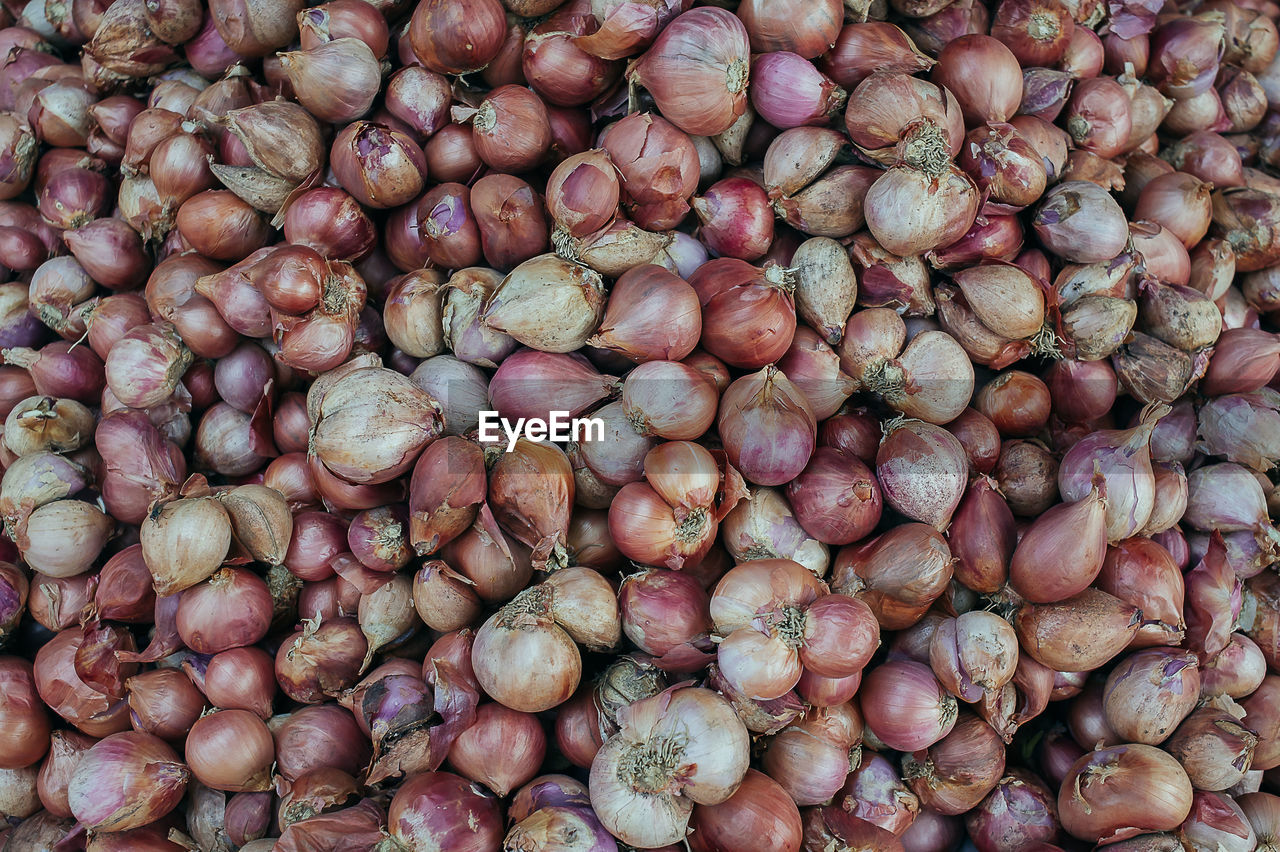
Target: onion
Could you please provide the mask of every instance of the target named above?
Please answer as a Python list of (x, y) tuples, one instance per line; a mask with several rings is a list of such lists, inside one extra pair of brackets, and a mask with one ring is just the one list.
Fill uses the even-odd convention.
[[(851, 335), (847, 335), (841, 347), (841, 364), (845, 371), (861, 381), (866, 389), (881, 395), (890, 406), (905, 415), (939, 425), (947, 424), (962, 413), (973, 393), (972, 362), (954, 338), (945, 332), (929, 330), (916, 335), (898, 355), (893, 326), (896, 322), (905, 338), (905, 328), (897, 317), (886, 325), (889, 335), (878, 352), (859, 352), (850, 345)], [(867, 312), (854, 315), (860, 318)]]
[(717, 182), (708, 188), (704, 195), (692, 200), (692, 206), (702, 223), (701, 233), (709, 248), (721, 256), (747, 261), (757, 260), (766, 253), (774, 237), (773, 216), (764, 189), (752, 180), (740, 177), (730, 177)]
[(1063, 600), (1079, 593), (1091, 584), (1101, 570), (1106, 553), (1105, 513), (1110, 504), (1104, 483), (1097, 481), (1087, 496), (1078, 502), (1062, 504), (1052, 508), (1035, 520), (1020, 540), (1010, 563), (1010, 584), (1026, 600), (1039, 603), (1050, 603)]
[(453, 774), (444, 772), (428, 772), (413, 776), (398, 789), (388, 809), (388, 830), (395, 841), (408, 846), (441, 842), (460, 852), (483, 852), (500, 845), (502, 835), (500, 814), (496, 802), (487, 796), (475, 785)]
[(276, 675), (282, 690), (293, 700), (305, 703), (319, 703), (324, 697), (353, 685), (367, 649), (367, 644), (356, 620), (344, 617), (323, 621), (318, 618), (304, 621), (302, 629), (285, 639), (276, 656)]
[(815, 451), (804, 471), (787, 485), (787, 497), (801, 525), (816, 538), (826, 544), (846, 544), (860, 540), (870, 533), (879, 521), (882, 503), (880, 486), (872, 471), (857, 458), (848, 456), (836, 449), (821, 447)]
[(1049, 190), (1037, 211), (1033, 223), (1036, 233), (1047, 248), (1067, 260), (1082, 263), (1101, 262), (1120, 254), (1128, 237), (1128, 228), (1118, 204), (1100, 187), (1086, 181), (1066, 181)]
[(641, 700), (619, 712), (620, 732), (607, 740), (593, 762), (589, 787), (592, 806), (605, 827), (624, 842), (651, 849), (683, 839), (695, 804), (715, 805), (728, 800), (739, 787), (748, 769), (748, 731), (726, 700), (712, 691), (694, 687), (675, 687), (659, 695)]
[[(483, 705), (478, 709), (476, 722), (455, 740), (449, 754), (449, 760), (462, 775), (483, 784), (504, 798), (514, 789), (534, 776), (545, 754), (546, 740), (540, 724), (535, 717), (508, 709), (497, 703)], [(495, 765), (493, 756), (500, 752), (503, 756)]]
[(130, 678), (125, 682), (130, 710), (130, 715), (134, 728), (172, 742), (182, 740), (205, 708), (205, 698), (186, 674), (175, 668), (165, 668), (141, 673)]
[(232, 531), (229, 516), (219, 503), (206, 497), (190, 497), (173, 501), (151, 510), (143, 521), (140, 536), (143, 557), (154, 579), (157, 595), (171, 595), (197, 584), (211, 576), (222, 563), (230, 547)]
[(1237, 718), (1229, 713), (1206, 706), (1192, 712), (1178, 727), (1163, 747), (1180, 762), (1196, 790), (1222, 791), (1240, 783), (1251, 764), (1254, 750), (1258, 742), (1257, 735), (1241, 724)]
[[(574, 488), (570, 464), (565, 454), (553, 445), (536, 444), (521, 438), (510, 451), (503, 454), (490, 471), (489, 490), (489, 504), (496, 519), (510, 530), (515, 538), (533, 550), (532, 558), (535, 565), (563, 564), (565, 559), (564, 543), (567, 532)], [(529, 475), (544, 478), (531, 480), (540, 483), (537, 489), (529, 489)]]
[(924, 752), (917, 752), (904, 760), (904, 777), (926, 808), (947, 815), (957, 815), (970, 810), (983, 800), (999, 781), (1005, 770), (1004, 743), (992, 728), (976, 716), (966, 714), (960, 717), (952, 731)]
[(236, 792), (259, 792), (271, 787), (270, 773), (275, 755), (275, 748), (270, 731), (260, 718), (246, 710), (226, 709), (201, 717), (192, 727), (186, 741), (186, 759), (195, 778), (208, 787)]
[(800, 815), (795, 803), (778, 783), (764, 773), (749, 769), (734, 794), (719, 804), (702, 804), (694, 809), (690, 822), (692, 849), (707, 852), (723, 848), (739, 848), (741, 844), (763, 842), (777, 850), (799, 850), (802, 830)]
[[(769, 266), (762, 270), (736, 258), (722, 258), (703, 264), (691, 277), (689, 282), (697, 293), (702, 309), (702, 347), (731, 365), (747, 369), (757, 369), (779, 359), (790, 346), (796, 327), (795, 308), (790, 277), (782, 267)], [(738, 331), (744, 323), (756, 330), (745, 339)]]
[(118, 831), (138, 828), (164, 816), (179, 805), (190, 773), (171, 748), (151, 734), (127, 732), (112, 735), (91, 747), (80, 760), (72, 777), (68, 791), (70, 808), (80, 822), (97, 830)]
[(1135, 653), (1121, 662), (1108, 677), (1102, 696), (1109, 726), (1124, 740), (1156, 745), (1163, 741), (1192, 709), (1199, 696), (1199, 674), (1194, 654), (1159, 648), (1152, 648)]
[(872, 609), (883, 629), (903, 629), (916, 623), (943, 592), (952, 577), (952, 558), (944, 538), (926, 524), (903, 524), (862, 545), (843, 548), (838, 555), (832, 570), (831, 585), (834, 591), (863, 599)]
[(708, 596), (699, 584), (684, 573), (657, 569), (653, 569), (626, 577), (619, 591), (619, 605), (622, 618), (622, 629), (626, 636), (642, 650), (655, 656), (655, 663), (664, 669), (678, 671), (689, 665), (698, 665), (705, 660), (711, 625)]
[[(885, 425), (885, 437), (876, 456), (876, 475), (889, 505), (908, 518), (927, 523), (941, 531), (950, 524), (952, 515), (962, 496), (967, 475), (967, 463), (963, 447), (951, 433), (930, 423), (905, 419)], [(921, 463), (932, 472), (927, 480), (919, 475)]]
[[(1058, 807), (1065, 829), (1075, 837), (1093, 842), (1100, 840), (1123, 840), (1144, 832), (1175, 829), (1186, 818), (1192, 807), (1192, 788), (1182, 767), (1167, 754), (1148, 745), (1130, 744), (1100, 749), (1082, 757), (1073, 764), (1059, 794)], [(1141, 802), (1143, 807), (1133, 808), (1134, 802)]]
[(40, 760), (49, 748), (49, 718), (39, 698), (31, 664), (14, 657), (3, 657), (0, 672), (5, 682), (5, 690), (0, 701), (0, 717), (4, 722), (5, 741), (0, 749), (0, 768), (8, 770), (26, 767)]
[(927, 666), (909, 661), (889, 661), (867, 672), (862, 686), (864, 714), (868, 725), (879, 739), (891, 748), (909, 752), (927, 748), (949, 734), (957, 721), (956, 699), (947, 694)]
[(186, 646), (199, 653), (213, 654), (233, 648), (253, 645), (265, 636), (270, 626), (272, 610), (272, 600), (266, 583), (250, 571), (227, 568), (221, 569), (207, 580), (182, 592), (177, 611), (177, 629)]
[(804, 396), (777, 368), (770, 366), (731, 384), (721, 400), (717, 426), (731, 461), (750, 481), (763, 485), (777, 485), (795, 478), (806, 466), (815, 446), (816, 424), (812, 410)]
[[(538, 712), (562, 704), (577, 687), (581, 672), (581, 656), (571, 637), (553, 618), (551, 599), (554, 593), (546, 586), (537, 586), (524, 592), (488, 619), (477, 633), (472, 659), (480, 685), (494, 698), (509, 708), (523, 712)], [(512, 679), (512, 659), (525, 659), (527, 664), (514, 667), (521, 677)]]
[(901, 834), (914, 820), (920, 809), (919, 800), (908, 788), (892, 765), (882, 755), (871, 753), (851, 772), (848, 780), (835, 799), (834, 803), (854, 816), (895, 834)]
[(270, 717), (272, 702), (277, 687), (274, 677), (274, 664), (271, 656), (258, 648), (236, 648), (214, 655), (209, 661), (205, 671), (202, 689), (212, 704), (225, 709), (247, 710), (265, 719)]
[(870, 187), (864, 203), (868, 230), (887, 251), (904, 256), (945, 248), (960, 239), (973, 224), (977, 212), (978, 196), (976, 187), (970, 178), (954, 166), (947, 167), (935, 174), (908, 166), (891, 168)]
[(1261, 545), (1275, 537), (1275, 532), (1267, 520), (1265, 501), (1256, 480), (1245, 468), (1232, 464), (1218, 464), (1199, 468), (1188, 475), (1188, 505), (1184, 521), (1195, 528), (1207, 531), (1214, 529), (1224, 532), (1252, 532)]
[(316, 768), (330, 767), (350, 773), (359, 773), (368, 765), (371, 750), (368, 736), (362, 731), (350, 712), (334, 704), (301, 707), (272, 725), (276, 751), (277, 771), (287, 780), (294, 781)]
[(768, 488), (757, 488), (723, 518), (724, 543), (731, 556), (740, 561), (761, 558), (787, 558), (802, 564), (817, 576), (825, 575), (830, 562), (828, 548), (809, 535), (799, 523), (781, 491)]
[(1001, 849), (1008, 848), (1032, 848), (1035, 843), (1051, 844), (1058, 840), (1060, 832), (1054, 795), (1040, 778), (1023, 768), (1012, 768), (1005, 777), (1001, 778), (988, 796), (974, 809), (964, 816), (971, 837), (979, 848)]
[(1230, 796), (1212, 792), (1197, 791), (1194, 796), (1191, 813), (1182, 827), (1182, 836), (1192, 843), (1202, 846), (1214, 845), (1226, 849), (1252, 849), (1257, 847), (1257, 838), (1254, 830), (1241, 809)]
[(1009, 564), (1017, 542), (1014, 518), (1007, 503), (999, 493), (995, 481), (985, 476), (980, 476), (970, 484), (953, 517), (947, 539), (951, 550), (957, 561), (955, 567), (956, 578), (972, 590), (988, 593), (996, 591), (1008, 578)]
[(1211, 538), (1206, 554), (1197, 565), (1185, 575), (1187, 605), (1185, 609), (1188, 646), (1207, 659), (1215, 656), (1227, 647), (1230, 641), (1230, 634), (1238, 619), (1242, 603), (1240, 580), (1227, 561), (1225, 543), (1218, 533)]
[(781, 785), (797, 804), (803, 806), (828, 802), (843, 785), (852, 765), (861, 761), (862, 718), (851, 703), (829, 708), (813, 708), (802, 718), (772, 737), (762, 760), (762, 764), (771, 777)]
[(935, 675), (949, 691), (960, 699), (971, 703), (998, 692), (1013, 679), (1018, 660), (1016, 635), (1009, 623), (992, 614), (981, 612), (967, 612), (955, 619), (944, 620), (936, 626), (929, 644), (928, 658)]
[(690, 354), (697, 343), (701, 332), (702, 320), (696, 292), (677, 276), (652, 265), (635, 267), (618, 279), (611, 290), (599, 331), (588, 340), (588, 344), (618, 352), (635, 361), (663, 360), (678, 361)]
[(493, 294), (483, 315), (484, 326), (506, 333), (521, 343), (544, 352), (569, 352), (580, 347), (598, 327), (604, 307), (603, 287), (600, 277), (591, 271), (551, 255), (541, 255), (519, 265), (504, 279)]
[(749, 53), (748, 32), (739, 18), (723, 10), (708, 8), (687, 11), (668, 24), (643, 57), (628, 70), (627, 79), (649, 90), (662, 115), (686, 133), (698, 135), (715, 135), (728, 129), (746, 108), (746, 93), (749, 71)]
[(1142, 646), (1157, 644), (1172, 644), (1181, 641), (1185, 627), (1183, 619), (1184, 585), (1182, 574), (1173, 558), (1163, 546), (1147, 538), (1136, 537), (1119, 542), (1108, 548), (1101, 570), (1096, 579), (1096, 587), (1142, 609), (1144, 622), (1139, 629), (1135, 644)]
[(1019, 610), (1015, 623), (1022, 648), (1039, 663), (1057, 671), (1087, 671), (1099, 667), (1122, 651), (1130, 642), (1141, 624), (1142, 614), (1140, 610), (1104, 592), (1091, 588), (1061, 602), (1041, 605), (1027, 604)]

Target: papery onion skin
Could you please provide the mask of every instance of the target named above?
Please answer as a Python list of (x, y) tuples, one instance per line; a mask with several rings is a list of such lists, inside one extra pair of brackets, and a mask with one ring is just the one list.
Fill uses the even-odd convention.
[(1050, 603), (1068, 598), (1085, 590), (1101, 571), (1106, 554), (1105, 512), (1107, 505), (1104, 483), (1098, 483), (1083, 500), (1053, 507), (1036, 519), (1023, 535), (1010, 562), (1010, 586), (1027, 600), (1039, 603)]
[(1102, 696), (1109, 726), (1124, 740), (1157, 745), (1164, 741), (1195, 705), (1200, 693), (1200, 677), (1195, 655), (1190, 652), (1179, 653), (1170, 649), (1154, 648), (1137, 652), (1119, 663), (1109, 676)]
[(876, 456), (876, 475), (887, 503), (906, 517), (928, 524), (941, 531), (947, 527), (962, 496), (967, 476), (967, 461), (962, 444), (951, 433), (930, 423), (913, 420), (903, 420), (885, 425), (885, 437)]
[(816, 424), (812, 410), (804, 396), (776, 367), (769, 366), (757, 373), (738, 380), (727, 390), (721, 400), (718, 427), (731, 461), (748, 479), (761, 485), (778, 485), (795, 478), (808, 462), (816, 442)]
[[(540, 712), (563, 703), (576, 689), (582, 670), (581, 655), (573, 641), (547, 614), (547, 592), (539, 587), (528, 590), (489, 619), (477, 633), (473, 656), (477, 677), (485, 691), (509, 708), (523, 712)], [(526, 659), (539, 661), (518, 667), (523, 677), (512, 680), (509, 667), (517, 655), (531, 655)]]
[(1057, 671), (1087, 671), (1099, 667), (1122, 651), (1132, 640), (1142, 622), (1142, 611), (1092, 587), (1062, 602), (1039, 605), (1026, 604), (1019, 610), (1015, 623), (1023, 649), (1039, 663)]
[(16, 658), (7, 656), (0, 659), (0, 674), (6, 683), (0, 702), (0, 717), (5, 721), (0, 729), (4, 731), (5, 743), (0, 752), (0, 769), (18, 769), (32, 764), (40, 759), (48, 748), (49, 719), (43, 705), (36, 703), (38, 699), (31, 664)]
[(947, 815), (957, 815), (968, 811), (979, 803), (998, 782), (1005, 770), (1003, 743), (997, 733), (985, 722), (975, 716), (966, 714), (959, 719), (951, 733), (924, 752), (917, 752), (904, 762), (904, 772), (911, 787), (921, 798), (923, 806)]

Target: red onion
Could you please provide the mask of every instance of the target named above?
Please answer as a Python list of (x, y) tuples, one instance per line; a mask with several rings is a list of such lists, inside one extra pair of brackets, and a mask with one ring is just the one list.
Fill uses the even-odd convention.
[(171, 748), (152, 735), (134, 732), (114, 734), (93, 746), (79, 761), (69, 787), (69, 801), (72, 812), (81, 823), (99, 830), (116, 831), (138, 828), (164, 816), (179, 804), (190, 773)]
[(947, 695), (926, 665), (905, 661), (891, 661), (878, 666), (867, 673), (862, 687), (864, 712), (868, 725), (880, 740), (890, 747), (904, 751), (914, 751), (926, 748), (946, 736), (956, 723), (957, 713), (955, 698)]
[(777, 485), (794, 479), (805, 467), (813, 451), (816, 438), (816, 426), (813, 414), (804, 396), (777, 368), (769, 366), (759, 372), (738, 380), (727, 389), (721, 401), (718, 429), (731, 461), (750, 481), (763, 485)]
[(700, 9), (685, 12), (665, 28), (639, 62), (628, 71), (627, 79), (647, 88), (665, 117), (687, 134), (712, 135), (726, 131), (745, 110), (749, 55), (748, 32), (738, 17), (720, 9)]
[[(949, 525), (951, 517), (963, 494), (968, 471), (964, 449), (956, 438), (944, 429), (921, 421), (905, 420), (889, 424), (876, 459), (876, 473), (887, 503), (905, 516), (931, 525), (941, 530)], [(928, 464), (933, 475), (926, 480), (919, 475), (918, 463)]]
[(501, 821), (497, 803), (486, 795), (475, 785), (458, 776), (444, 772), (429, 772), (413, 776), (398, 789), (388, 809), (388, 830), (392, 838), (403, 844), (414, 845), (442, 842), (459, 852), (484, 852), (501, 844)]

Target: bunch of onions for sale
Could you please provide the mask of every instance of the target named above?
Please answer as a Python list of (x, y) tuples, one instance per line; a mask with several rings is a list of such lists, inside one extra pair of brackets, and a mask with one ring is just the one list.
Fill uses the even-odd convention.
[(1081, 852), (1250, 852), (1280, 848), (1280, 1), (1246, 0), (0, 0), (0, 852)]

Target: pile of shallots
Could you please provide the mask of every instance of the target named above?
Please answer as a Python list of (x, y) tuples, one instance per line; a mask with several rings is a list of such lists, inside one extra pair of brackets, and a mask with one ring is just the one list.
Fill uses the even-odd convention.
[(1270, 0), (328, 0), (0, 0), (0, 852), (1081, 852), (1280, 851), (1280, 350), (1280, 2)]

